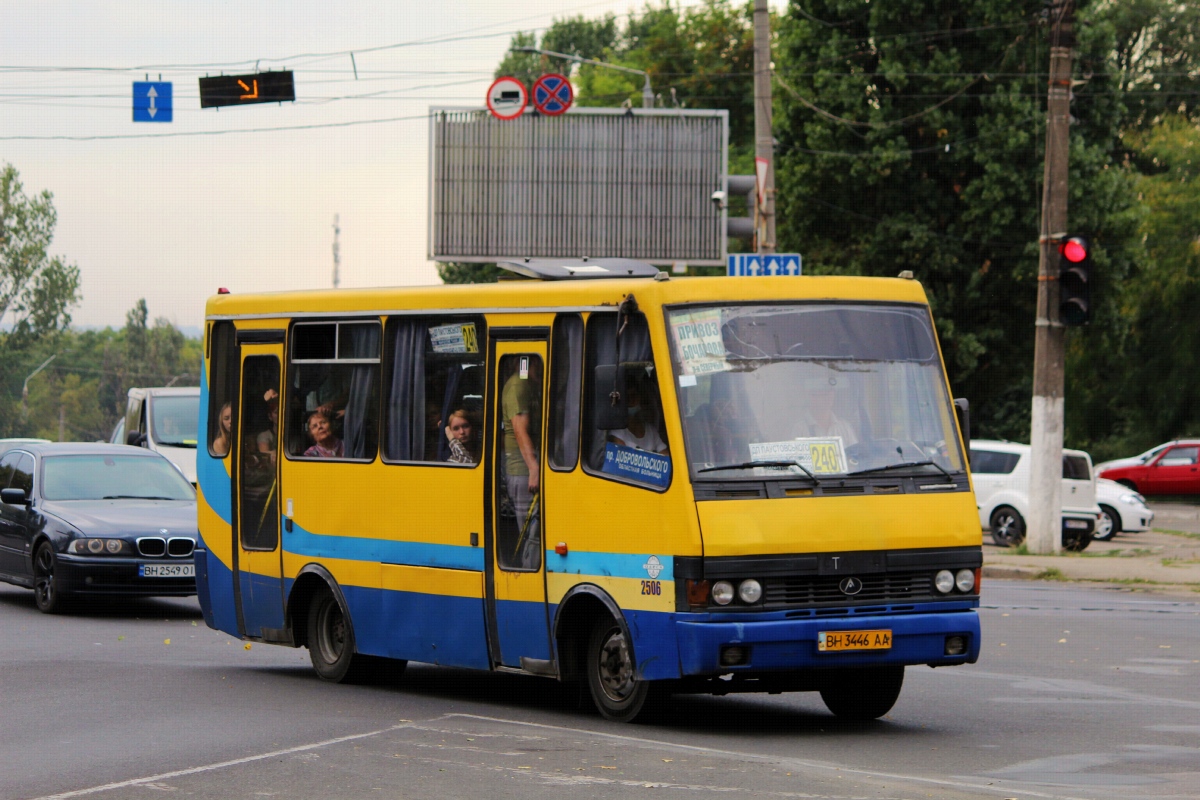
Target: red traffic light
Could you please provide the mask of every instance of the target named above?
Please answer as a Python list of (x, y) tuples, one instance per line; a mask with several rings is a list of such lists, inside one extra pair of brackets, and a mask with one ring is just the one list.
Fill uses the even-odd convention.
[(1087, 242), (1081, 238), (1075, 237), (1069, 239), (1061, 244), (1059, 248), (1062, 255), (1068, 262), (1075, 264), (1082, 262), (1088, 257)]

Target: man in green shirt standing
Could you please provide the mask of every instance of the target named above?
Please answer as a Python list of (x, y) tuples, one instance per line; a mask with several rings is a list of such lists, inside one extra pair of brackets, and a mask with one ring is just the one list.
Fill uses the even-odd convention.
[(509, 357), (515, 360), (517, 368), (506, 381), (502, 393), (502, 413), (505, 428), (504, 441), (506, 488), (514, 507), (519, 532), (513, 566), (520, 568), (536, 568), (539, 562), (540, 532), (537, 509), (530, 513), (534, 497), (539, 491), (540, 468), (538, 463), (542, 380), (541, 358), (532, 354)]

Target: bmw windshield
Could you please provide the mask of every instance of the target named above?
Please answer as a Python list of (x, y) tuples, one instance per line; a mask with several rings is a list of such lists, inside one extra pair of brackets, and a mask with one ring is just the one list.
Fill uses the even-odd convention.
[(916, 305), (806, 303), (786, 305), (709, 305), (670, 308), (667, 312), (674, 376), (678, 389), (689, 464), (694, 479), (727, 480), (797, 476), (818, 482), (825, 476), (924, 475), (948, 477), (964, 472), (964, 461), (928, 308)]

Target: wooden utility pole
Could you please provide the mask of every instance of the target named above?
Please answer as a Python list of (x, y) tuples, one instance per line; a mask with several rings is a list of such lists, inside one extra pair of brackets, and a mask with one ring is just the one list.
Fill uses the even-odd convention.
[(757, 198), (755, 218), (756, 248), (758, 253), (774, 253), (776, 248), (774, 146), (772, 113), (770, 16), (767, 0), (755, 0), (753, 21), (754, 33), (754, 91), (755, 123), (755, 154), (757, 182)]
[(1073, 34), (1073, 0), (1061, 0), (1051, 8), (1050, 57), (1042, 216), (1041, 220), (1032, 405), (1030, 510), (1027, 535), (1027, 547), (1031, 553), (1050, 554), (1061, 552), (1062, 472), (1065, 332), (1059, 313), (1059, 243), (1067, 234), (1070, 102)]

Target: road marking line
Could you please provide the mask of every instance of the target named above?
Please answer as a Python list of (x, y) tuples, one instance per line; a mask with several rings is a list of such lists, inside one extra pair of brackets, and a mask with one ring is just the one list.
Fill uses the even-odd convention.
[[(788, 764), (831, 772), (892, 780), (906, 780), (963, 790), (978, 790), (983, 792), (1011, 795), (1014, 790), (1012, 784), (1026, 782), (1013, 780), (1007, 786), (975, 783), (959, 780), (947, 780), (900, 773), (893, 773), (842, 766), (830, 763), (784, 756), (775, 756), (684, 744), (591, 730), (504, 719), (472, 714), (453, 713), (419, 723), (421, 727), (440, 720), (457, 717), (512, 725), (516, 725), (617, 740), (634, 744), (683, 751), (718, 755), (763, 763)], [(1074, 795), (1050, 794), (1023, 788), (1019, 791), (1026, 797), (1044, 798), (1048, 800), (1088, 800)]]
[(323, 741), (232, 760), (123, 781), (36, 798), (32, 800), (61, 800), (129, 787), (148, 784), (179, 777), (212, 771), (291, 754), (312, 750), (346, 742), (372, 737), (409, 727), (414, 723), (406, 723), (374, 731), (339, 737)]

